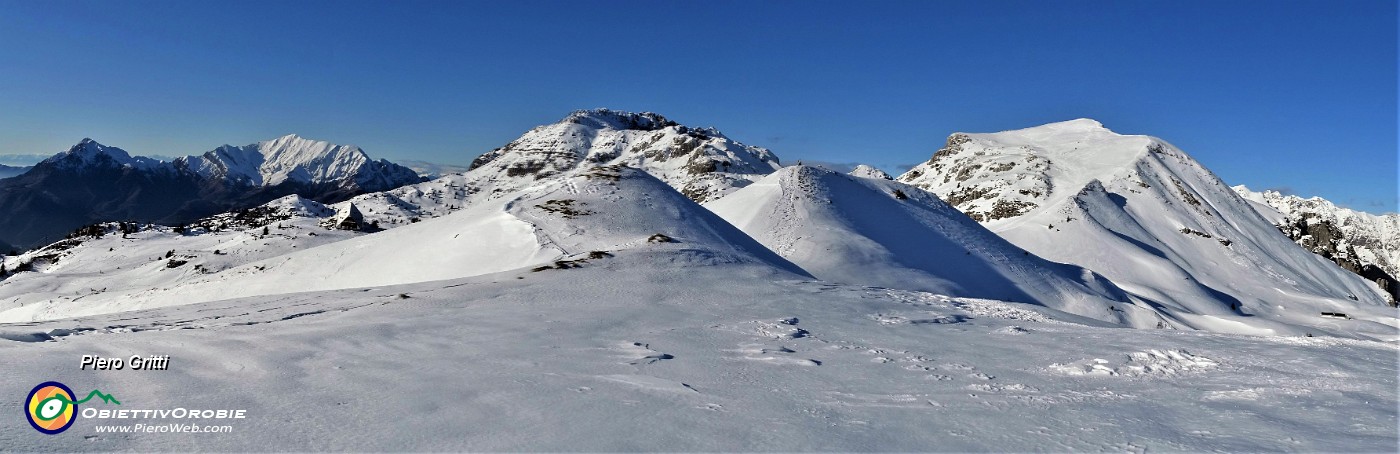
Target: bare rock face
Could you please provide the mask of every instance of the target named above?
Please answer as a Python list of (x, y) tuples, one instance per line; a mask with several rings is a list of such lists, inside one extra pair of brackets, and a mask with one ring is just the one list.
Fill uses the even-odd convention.
[(1300, 246), (1329, 260), (1341, 267), (1376, 283), (1390, 295), (1392, 306), (1400, 299), (1400, 284), (1395, 277), (1400, 275), (1400, 214), (1375, 215), (1339, 207), (1325, 199), (1315, 197), (1306, 199), (1295, 195), (1286, 196), (1276, 191), (1253, 192), (1243, 185), (1232, 188), (1243, 197), (1255, 203), (1255, 208), (1278, 227), (1281, 232)]
[(1045, 173), (1050, 167), (1050, 160), (1033, 152), (1030, 146), (999, 147), (976, 144), (968, 134), (956, 133), (949, 137), (945, 145), (934, 153), (930, 160), (901, 175), (897, 180), (938, 194), (947, 202), (978, 221), (989, 221), (1019, 216), (1043, 204), (1053, 185)]

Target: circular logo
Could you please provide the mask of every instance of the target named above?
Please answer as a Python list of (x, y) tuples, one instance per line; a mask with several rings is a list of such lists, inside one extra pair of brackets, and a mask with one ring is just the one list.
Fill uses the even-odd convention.
[(50, 381), (38, 385), (29, 394), (24, 403), (27, 420), (37, 430), (46, 434), (56, 434), (65, 431), (73, 424), (77, 410), (73, 393), (71, 389), (61, 383)]

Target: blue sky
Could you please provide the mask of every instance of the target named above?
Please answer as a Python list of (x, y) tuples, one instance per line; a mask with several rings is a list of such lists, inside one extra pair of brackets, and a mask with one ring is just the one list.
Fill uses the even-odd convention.
[(45, 2), (0, 0), (0, 154), (52, 154), (87, 136), (141, 155), (197, 154), (223, 144), (245, 144), (289, 133), (363, 147), (377, 157), (463, 163), (539, 124), (555, 122), (573, 109), (599, 107), (660, 113), (689, 126), (714, 126), (740, 141), (771, 148), (784, 160), (874, 163), (892, 173), (928, 158), (953, 131), (990, 132), (1088, 116), (1117, 132), (1157, 135), (1186, 150), (1230, 183), (1316, 195), (1366, 211), (1397, 211), (1397, 14), (1395, 1), (1299, 2), (1295, 1), (1195, 2), (1078, 1), (744, 2), (528, 2)]

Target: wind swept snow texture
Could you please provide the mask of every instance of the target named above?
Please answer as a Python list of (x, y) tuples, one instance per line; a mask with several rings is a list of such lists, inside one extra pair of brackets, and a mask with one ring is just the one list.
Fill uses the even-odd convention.
[(1100, 276), (1078, 267), (1049, 262), (1010, 244), (928, 192), (889, 180), (856, 177), (808, 166), (792, 166), (705, 206), (820, 279), (835, 282), (927, 291), (944, 294), (1039, 304), (1096, 319), (1140, 327), (1156, 327), (1164, 322), (1149, 308), (1126, 303), (1126, 294)]
[[(299, 249), (215, 273), (197, 276), (163, 288), (125, 287), (123, 291), (94, 292), (79, 299), (57, 299), (20, 295), (14, 297), (24, 305), (0, 313), (0, 321), (41, 320), (288, 292), (367, 287), (441, 280), (535, 267), (540, 273), (596, 264), (623, 250), (653, 255), (658, 266), (736, 263), (759, 263), (776, 269), (773, 273), (792, 277), (807, 276), (805, 272), (767, 249), (737, 229), (643, 171), (617, 166), (583, 168), (541, 186), (474, 206), (448, 216), (312, 248)], [(669, 241), (648, 240), (659, 233)], [(10, 294), (0, 285), (0, 297)]]
[[(1311, 333), (1396, 340), (1397, 318), (1379, 287), (1294, 244), (1213, 174), (1177, 148), (1155, 137), (1116, 134), (1093, 120), (1081, 119), (1025, 129), (988, 134), (956, 134), (928, 161), (899, 176), (899, 180), (931, 191), (1015, 244), (1050, 260), (1079, 265), (1102, 274), (1179, 325), (1224, 332), (1299, 335)], [(1353, 317), (1343, 321), (1319, 316), (1321, 312), (1343, 312)]]
[[(443, 282), (260, 297), (49, 322), (0, 325), (0, 396), (19, 396), (63, 370), (66, 384), (113, 393), (128, 408), (245, 409), (248, 418), (229, 422), (231, 433), (114, 435), (94, 433), (97, 420), (81, 420), (59, 437), (38, 434), (22, 422), (0, 424), (0, 446), (17, 451), (428, 451), (959, 452), (1103, 451), (1114, 452), (1395, 452), (1397, 447), (1397, 347), (1392, 343), (1325, 338), (1239, 336), (1191, 331), (1114, 329), (1065, 323), (1075, 317), (1039, 306), (945, 297), (926, 293), (773, 278), (772, 266), (753, 262), (698, 266), (658, 266), (655, 256), (636, 248), (582, 267), (538, 272), (524, 270)], [(171, 370), (158, 372), (77, 373), (75, 361), (83, 354), (117, 357), (155, 353), (172, 355)], [(0, 398), (0, 413), (19, 422), (21, 398)]]

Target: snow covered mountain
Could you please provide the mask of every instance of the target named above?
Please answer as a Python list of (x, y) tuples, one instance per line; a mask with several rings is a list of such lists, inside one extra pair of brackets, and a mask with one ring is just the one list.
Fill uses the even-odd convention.
[(889, 180), (855, 177), (811, 166), (794, 166), (783, 169), (706, 207), (823, 281), (933, 292), (948, 295), (1033, 303), (1100, 320), (1138, 327), (1166, 327), (1170, 325), (1150, 308), (1129, 303), (1126, 294), (1107, 280), (1082, 268), (1045, 261), (1007, 242), (928, 192)]
[[(138, 241), (142, 246), (121, 254), (132, 258), (133, 274), (114, 272), (112, 278), (78, 279), (60, 266), (74, 260), (60, 259), (64, 247), (54, 246), (6, 261), (11, 270), (26, 262), (44, 273), (23, 273), (0, 284), (0, 320), (11, 322), (50, 319), (279, 293), (399, 284), (458, 278), (528, 268), (540, 272), (583, 266), (622, 254), (645, 254), (664, 266), (734, 263), (758, 263), (797, 278), (808, 274), (645, 172), (620, 166), (600, 166), (572, 170), (545, 184), (482, 203), (443, 217), (369, 235), (338, 234), (345, 241), (332, 242), (312, 227), (331, 210), (292, 198), (283, 203), (294, 208), (271, 211), (291, 219), (265, 234), (253, 229), (182, 242), (169, 246), (178, 256), (148, 257), (170, 241)], [(113, 266), (113, 260), (93, 260), (71, 271), (85, 277), (92, 266)], [(93, 243), (84, 251), (106, 252), (101, 248), (128, 239), (117, 238)], [(209, 250), (236, 251), (239, 257), (220, 257)], [(171, 233), (159, 228), (145, 235), (169, 238)], [(283, 252), (258, 260), (247, 260), (252, 254), (273, 254), (279, 247)]]
[(575, 111), (559, 122), (534, 128), (508, 144), (478, 157), (466, 173), (449, 175), (430, 181), (393, 190), (359, 196), (350, 201), (358, 206), (369, 220), (387, 228), (445, 215), (468, 206), (548, 182), (556, 177), (578, 169), (601, 165), (621, 165), (645, 171), (698, 202), (714, 200), (757, 180), (781, 167), (778, 157), (767, 149), (742, 144), (710, 128), (695, 128), (682, 125), (654, 113), (632, 113), (602, 109)]
[[(714, 128), (695, 128), (681, 125), (655, 113), (633, 113), (600, 109), (575, 111), (560, 122), (535, 128), (505, 146), (484, 154), (471, 163), (472, 170), (484, 169), (501, 183), (495, 190), (509, 192), (541, 179), (577, 168), (598, 165), (623, 165), (644, 170), (700, 203), (716, 199), (740, 187), (745, 186), (780, 167), (778, 158), (766, 149), (743, 144), (727, 137)], [(500, 182), (502, 176), (510, 182)]]
[[(1397, 438), (1397, 320), (1372, 284), (1299, 247), (1189, 157), (1156, 138), (1117, 135), (1083, 122), (968, 136), (912, 179), (944, 180), (935, 173), (984, 163), (959, 181), (1014, 202), (981, 204), (981, 225), (929, 192), (867, 172), (855, 176), (800, 166), (731, 181), (693, 174), (700, 186), (657, 178), (664, 170), (585, 162), (554, 171), (563, 158), (525, 175), (485, 164), (469, 172), (327, 205), (295, 195), (174, 226), (110, 222), (86, 227), (49, 246), (0, 260), (0, 394), (18, 396), (83, 355), (169, 354), (179, 366), (157, 373), (110, 373), (60, 380), (117, 394), (126, 408), (244, 409), (248, 418), (226, 421), (234, 431), (189, 437), (134, 437), (94, 432), (93, 425), (128, 423), (84, 418), (65, 436), (39, 436), (23, 425), (0, 425), (0, 436), (12, 450), (248, 451), (257, 449), (416, 451), (1033, 451), (1393, 451)], [(231, 152), (213, 157), (221, 174), (287, 182), (316, 172), (265, 172)], [(89, 175), (154, 178), (112, 150), (92, 158), (118, 165)], [(703, 207), (677, 189), (721, 189)], [(0, 399), (0, 413), (19, 415), (20, 399)], [(1043, 169), (1006, 176), (998, 173), (1043, 161)], [(1121, 329), (1123, 324), (1225, 332)], [(365, 430), (384, 425), (383, 415), (395, 415), (395, 430)], [(131, 423), (169, 422), (136, 415)], [(1349, 315), (1321, 320), (1318, 310)], [(505, 154), (492, 161), (531, 162)]]
[(81, 173), (98, 172), (111, 168), (130, 168), (140, 170), (147, 170), (161, 168), (165, 163), (161, 160), (138, 156), (134, 157), (122, 149), (103, 145), (89, 138), (85, 138), (67, 151), (57, 154), (35, 166), (40, 167), (73, 171)]
[(240, 147), (226, 145), (198, 156), (190, 156), (176, 159), (173, 164), (176, 168), (198, 175), (204, 179), (245, 187), (299, 186), (309, 188), (320, 188), (320, 193), (304, 194), (310, 198), (335, 202), (359, 193), (381, 191), (421, 181), (416, 172), (411, 169), (383, 160), (373, 160), (359, 147), (305, 139), (292, 134), (274, 139)]
[(326, 202), (337, 202), (361, 193), (379, 191), (421, 181), (414, 171), (385, 161), (371, 161), (361, 149), (287, 136), (243, 147), (224, 146), (203, 155), (180, 158), (172, 162), (131, 155), (124, 150), (85, 139), (70, 149), (37, 164), (31, 171), (17, 177), (0, 180), (0, 226), (0, 239), (21, 247), (32, 247), (57, 240), (78, 227), (98, 222), (117, 221), (153, 222), (174, 225), (222, 212), (250, 208), (293, 193)]
[(0, 180), (0, 236), (0, 240), (22, 248), (32, 247), (56, 240), (80, 226), (104, 220), (155, 220), (164, 218), (198, 196), (198, 182), (187, 176), (183, 176), (161, 161), (131, 156), (120, 148), (105, 146), (89, 139), (85, 139), (69, 149), (35, 165), (33, 169), (21, 175)]
[[(897, 180), (929, 190), (1015, 244), (1049, 260), (1078, 265), (1100, 273), (1180, 325), (1211, 330), (1283, 334), (1354, 331), (1384, 338), (1394, 337), (1395, 317), (1384, 292), (1375, 285), (1294, 244), (1213, 174), (1177, 148), (1155, 137), (1116, 134), (1093, 120), (1082, 119), (991, 134), (954, 134), (931, 159), (900, 176)], [(1322, 312), (1347, 314), (1352, 319), (1340, 321), (1320, 316)]]
[(1387, 291), (1393, 300), (1400, 299), (1400, 285), (1395, 276), (1400, 276), (1400, 214), (1393, 213), (1378, 215), (1342, 208), (1320, 197), (1304, 198), (1294, 195), (1285, 196), (1276, 191), (1255, 192), (1242, 185), (1232, 187), (1240, 196), (1249, 200), (1260, 214), (1280, 229), (1283, 233), (1302, 247), (1336, 263), (1343, 268), (1376, 283)]
[(858, 165), (847, 174), (859, 177), (880, 179), (889, 180), (893, 180), (894, 178), (883, 171), (871, 166), (863, 164)]

